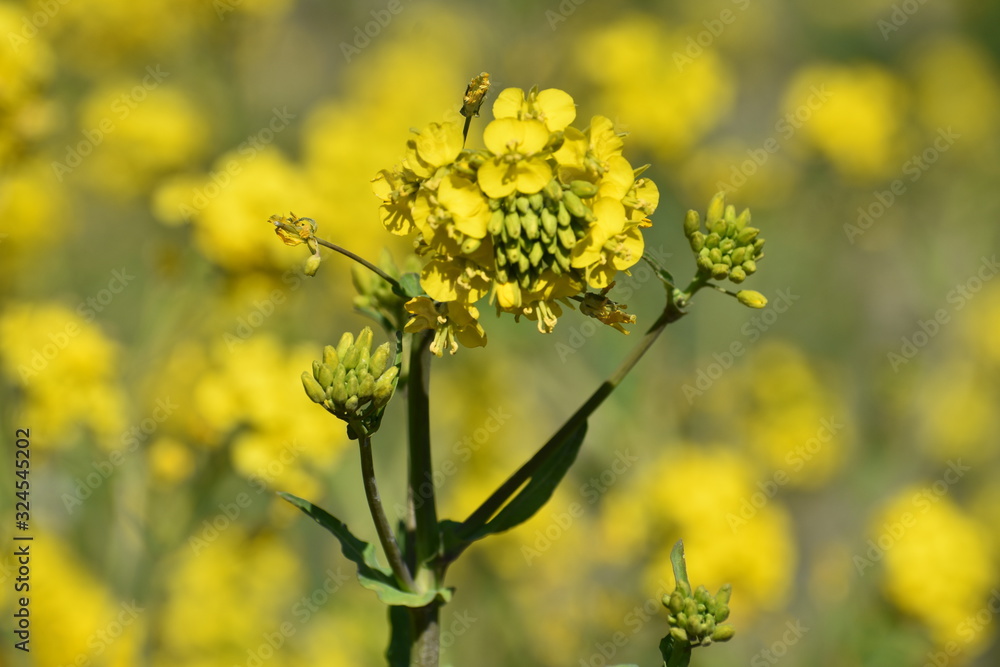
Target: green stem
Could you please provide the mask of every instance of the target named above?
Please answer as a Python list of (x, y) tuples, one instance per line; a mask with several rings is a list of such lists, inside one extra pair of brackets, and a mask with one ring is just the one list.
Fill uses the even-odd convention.
[(404, 561), (400, 550), (390, 527), (380, 499), (375, 475), (370, 436), (366, 435), (359, 435), (359, 445), (361, 456), (361, 465), (365, 491), (366, 496), (379, 539), (394, 574), (399, 584), (408, 592), (414, 591), (414, 582), (411, 574)]
[(440, 627), (439, 620), (440, 604), (437, 600), (424, 607), (410, 610), (414, 642), (411, 657), (411, 666), (416, 667), (437, 667), (439, 663), (440, 645)]
[(313, 237), (319, 245), (323, 246), (342, 254), (359, 263), (376, 274), (392, 286), (394, 293), (403, 294), (403, 290), (398, 281), (393, 278), (378, 267), (356, 254), (342, 247), (327, 241), (318, 237)]
[(411, 337), (411, 345), (409, 353), (409, 374), (407, 386), (409, 447), (408, 476), (408, 506), (413, 517), (415, 570), (438, 552), (438, 523), (433, 475), (431, 448), (429, 392), (430, 352), (431, 331)]
[[(467, 534), (477, 529), (490, 519), (507, 501), (551, 456), (558, 452), (567, 438), (588, 419), (621, 382), (653, 344), (668, 324), (678, 320), (686, 314), (682, 309), (694, 294), (707, 283), (696, 275), (684, 292), (668, 292), (668, 300), (664, 310), (636, 346), (615, 371), (563, 425), (535, 455), (512, 475), (480, 506), (463, 523), (461, 532)], [(454, 560), (467, 545), (463, 545), (459, 551), (448, 554), (448, 561)]]

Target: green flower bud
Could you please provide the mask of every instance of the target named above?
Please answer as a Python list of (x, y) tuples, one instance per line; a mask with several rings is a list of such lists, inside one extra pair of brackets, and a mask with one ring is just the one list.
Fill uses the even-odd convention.
[(735, 634), (735, 628), (730, 625), (722, 625), (717, 627), (711, 636), (711, 640), (715, 642), (725, 642), (732, 638)]
[(360, 403), (360, 401), (357, 395), (351, 395), (344, 404), (344, 410), (348, 413), (357, 413)]
[(398, 375), (398, 367), (392, 365), (388, 370), (379, 377), (375, 384), (373, 395), (374, 404), (376, 408), (380, 408), (387, 404), (393, 395), (396, 384), (396, 379)]
[(487, 231), (491, 236), (495, 236), (499, 235), (504, 224), (505, 213), (501, 208), (497, 208), (492, 212), (490, 220), (487, 226)]
[(724, 219), (719, 219), (712, 223), (713, 224), (708, 225), (708, 229), (712, 232), (717, 234), (721, 237), (725, 235), (727, 224)]
[(705, 237), (705, 247), (710, 248), (716, 248), (720, 244), (721, 238), (718, 233), (712, 232)]
[(744, 209), (737, 218), (735, 222), (737, 229), (741, 230), (746, 227), (750, 223), (751, 219), (751, 214), (749, 209)]
[(747, 276), (743, 268), (739, 266), (731, 269), (729, 273), (729, 279), (733, 282), (737, 284), (741, 283), (745, 280)]
[(359, 390), (359, 382), (357, 374), (353, 371), (349, 371), (345, 385), (346, 391), (349, 397), (354, 397), (358, 396)]
[(360, 401), (365, 402), (369, 400), (373, 397), (375, 384), (375, 379), (370, 373), (366, 373), (359, 382), (358, 391), (358, 396)]
[(728, 276), (729, 272), (729, 268), (727, 265), (720, 263), (715, 263), (712, 268), (712, 277), (717, 280), (723, 280)]
[(334, 372), (326, 363), (321, 363), (319, 366), (318, 373), (315, 377), (323, 388), (328, 387), (333, 382)]
[(719, 604), (714, 612), (714, 620), (718, 623), (725, 621), (729, 617), (730, 611), (729, 607), (723, 603)]
[(373, 331), (369, 326), (365, 326), (360, 333), (354, 345), (364, 351), (364, 356), (363, 358), (367, 360), (370, 356), (371, 347), (373, 340)]
[(516, 212), (509, 212), (504, 219), (504, 226), (508, 239), (516, 239), (520, 238), (521, 230), (521, 224), (519, 216)]
[(530, 209), (537, 212), (541, 210), (543, 206), (544, 202), (544, 195), (540, 192), (530, 195), (528, 198)]
[[(703, 585), (699, 585), (694, 592), (694, 597), (697, 602), (703, 605), (711, 599), (711, 596), (707, 588)], [(704, 611), (701, 608), (700, 611)]]
[(529, 202), (527, 196), (522, 195), (515, 198), (515, 206), (517, 211), (522, 214), (526, 213), (530, 207)]
[(306, 261), (304, 267), (304, 273), (309, 276), (313, 276), (316, 274), (321, 263), (321, 256), (318, 254), (312, 254)]
[(735, 205), (730, 204), (725, 207), (724, 219), (728, 225), (730, 223), (735, 223), (736, 217)]
[(348, 371), (352, 371), (357, 365), (360, 360), (361, 352), (361, 348), (356, 343), (347, 350), (345, 354), (341, 355), (342, 364)]
[[(523, 253), (521, 253), (518, 259), (518, 267), (519, 271), (522, 275), (522, 279), (528, 276), (526, 275), (530, 268), (531, 264), (528, 256)], [(522, 287), (527, 287), (523, 282), (525, 281), (522, 280)]]
[(736, 295), (739, 302), (745, 306), (757, 309), (764, 308), (767, 304), (767, 299), (759, 292), (752, 290), (741, 290)]
[(353, 334), (349, 332), (345, 332), (338, 343), (336, 350), (338, 356), (342, 361), (350, 348), (354, 343), (354, 339)]
[(708, 206), (706, 218), (706, 224), (710, 225), (723, 217), (725, 206), (725, 192), (720, 192), (714, 195)]
[(526, 213), (522, 214), (521, 219), (522, 226), (528, 239), (534, 240), (539, 237), (540, 229), (540, 221), (538, 216), (534, 211), (529, 209)]
[(473, 254), (480, 246), (483, 240), (470, 237), (468, 237), (462, 242), (461, 249), (464, 254)]
[(559, 226), (562, 227), (569, 226), (571, 222), (572, 218), (564, 202), (560, 201), (558, 210), (556, 215)]
[(554, 213), (546, 208), (543, 208), (540, 214), (540, 219), (543, 230), (543, 234), (547, 234), (550, 238), (555, 235), (558, 228), (558, 221)]
[(714, 264), (718, 264), (722, 263), (722, 253), (720, 249), (715, 247), (709, 251), (708, 256)]
[(563, 195), (563, 189), (556, 179), (552, 179), (543, 189), (544, 192), (548, 199), (552, 201), (560, 201)]
[(560, 227), (557, 234), (560, 244), (567, 250), (572, 249), (576, 243), (576, 237), (572, 229), (568, 227)]
[(732, 251), (731, 255), (730, 255), (734, 264), (740, 264), (743, 262), (746, 255), (746, 247), (739, 247)]
[(735, 248), (735, 244), (731, 238), (723, 238), (720, 242), (718, 246), (721, 252), (725, 253), (729, 253)]
[(753, 227), (744, 227), (739, 233), (736, 238), (736, 240), (739, 245), (746, 245), (755, 240), (760, 230)]
[(556, 247), (555, 251), (552, 253), (556, 260), (558, 266), (565, 272), (570, 272), (571, 268), (571, 261), (568, 252), (564, 250), (560, 247)]
[(303, 386), (307, 394), (312, 401), (321, 405), (326, 399), (326, 393), (318, 381), (309, 373), (304, 371), (301, 376)]
[(350, 396), (347, 391), (346, 382), (339, 382), (331, 385), (329, 395), (330, 400), (338, 407), (343, 408)]
[(369, 366), (371, 374), (377, 377), (382, 374), (388, 364), (390, 353), (390, 344), (387, 342), (381, 344), (372, 355)]
[(572, 193), (579, 198), (589, 198), (595, 196), (598, 192), (598, 186), (586, 180), (575, 180), (570, 182), (569, 186)]
[(752, 274), (757, 271), (756, 263), (752, 260), (745, 260), (741, 266), (748, 276)]
[(706, 239), (705, 235), (699, 231), (695, 231), (689, 238), (690, 246), (693, 251), (698, 252), (704, 247), (705, 247)]
[(534, 244), (531, 249), (529, 259), (531, 266), (537, 267), (540, 261), (544, 255), (544, 247), (540, 244)]
[(702, 255), (697, 258), (696, 263), (699, 269), (707, 272), (712, 270), (714, 265), (711, 259), (706, 255)]
[(589, 210), (582, 202), (578, 196), (571, 191), (565, 191), (562, 202), (565, 206), (566, 210), (573, 216), (580, 218), (586, 218), (587, 212)]
[(323, 362), (332, 369), (335, 369), (339, 363), (339, 358), (336, 349), (330, 345), (326, 345), (324, 348), (324, 355)]
[(684, 233), (686, 237), (691, 238), (694, 233), (700, 231), (700, 217), (697, 211), (689, 210), (686, 215), (683, 225)]
[(690, 643), (688, 637), (686, 633), (682, 628), (676, 627), (670, 627), (670, 634), (674, 640), (681, 644), (686, 645)]

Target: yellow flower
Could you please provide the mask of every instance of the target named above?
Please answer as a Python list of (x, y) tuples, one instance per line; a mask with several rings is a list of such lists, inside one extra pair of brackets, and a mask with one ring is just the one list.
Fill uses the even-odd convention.
[(478, 174), (479, 184), (485, 194), (492, 198), (502, 198), (516, 191), (526, 194), (532, 194), (541, 190), (552, 179), (552, 169), (543, 157), (537, 155), (545, 146), (549, 138), (549, 132), (542, 122), (535, 120), (518, 120), (511, 117), (492, 121), (484, 131), (484, 143), (494, 156), (480, 167)]
[(637, 226), (630, 226), (626, 229), (625, 209), (621, 203), (603, 196), (595, 202), (593, 209), (597, 220), (573, 249), (572, 266), (576, 268), (584, 268), (588, 284), (595, 289), (603, 289), (610, 285), (618, 271), (631, 267), (641, 259), (644, 246), (644, 240)]
[(448, 122), (443, 124), (432, 123), (419, 133), (416, 138), (407, 142), (407, 155), (404, 161), (404, 165), (419, 177), (426, 178), (432, 175), (437, 168), (451, 163), (457, 158), (462, 149), (464, 141), (461, 128), (457, 123)]
[(446, 348), (453, 355), (458, 349), (460, 343), (466, 347), (480, 347), (486, 345), (486, 333), (478, 321), (479, 313), (478, 309), (471, 305), (455, 301), (444, 303), (437, 303), (425, 297), (417, 297), (406, 303), (404, 308), (413, 316), (405, 325), (404, 330), (411, 333), (431, 329), (435, 331), (435, 337), (430, 346), (430, 350), (438, 357), (442, 356)]
[(542, 121), (550, 132), (563, 131), (576, 117), (575, 105), (571, 96), (560, 89), (547, 89), (540, 92), (530, 91), (526, 99), (524, 90), (516, 88), (508, 88), (500, 93), (493, 107), (494, 117), (498, 119), (507, 118), (527, 119), (532, 118)]
[(412, 213), (412, 208), (416, 191), (416, 186), (408, 183), (401, 173), (383, 169), (371, 180), (373, 193), (383, 202), (379, 209), (380, 219), (387, 230), (395, 235), (406, 236), (413, 232), (415, 228)]

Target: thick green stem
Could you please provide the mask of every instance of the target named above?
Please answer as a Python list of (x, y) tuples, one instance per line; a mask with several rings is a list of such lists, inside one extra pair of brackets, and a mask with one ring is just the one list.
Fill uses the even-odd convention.
[(410, 610), (413, 633), (413, 646), (411, 656), (411, 667), (437, 667), (439, 663), (440, 643), (440, 630), (439, 619), (440, 603), (436, 601), (424, 607)]
[(366, 496), (379, 539), (391, 568), (400, 586), (407, 591), (414, 591), (414, 582), (411, 574), (405, 563), (386, 516), (380, 498), (375, 476), (370, 436), (362, 435), (359, 439), (359, 445), (361, 456), (361, 465), (365, 491)]
[(413, 522), (414, 562), (410, 563), (418, 571), (421, 565), (437, 553), (438, 525), (431, 451), (429, 389), (430, 356), (429, 345), (431, 338), (428, 332), (411, 337), (409, 356), (409, 375), (407, 384), (409, 449), (408, 470), (408, 503)]

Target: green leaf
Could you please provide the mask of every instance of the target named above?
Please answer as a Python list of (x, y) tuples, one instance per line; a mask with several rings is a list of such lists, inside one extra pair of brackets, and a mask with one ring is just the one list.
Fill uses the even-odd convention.
[(548, 501), (576, 458), (587, 431), (587, 424), (584, 420), (565, 440), (557, 453), (540, 467), (518, 493), (490, 520), (472, 534), (463, 536), (466, 541), (471, 543), (489, 535), (509, 530), (528, 520)]
[(686, 566), (683, 544), (683, 540), (678, 540), (673, 547), (670, 554), (670, 560), (676, 584), (679, 588), (683, 583), (689, 592), (692, 590), (689, 581)]
[(446, 602), (451, 599), (452, 589), (429, 590), (421, 593), (404, 591), (398, 586), (390, 569), (379, 564), (377, 558), (374, 545), (363, 541), (352, 534), (345, 524), (319, 507), (305, 500), (280, 491), (278, 495), (301, 510), (334, 535), (340, 542), (343, 555), (358, 566), (358, 580), (364, 588), (374, 591), (380, 600), (386, 605), (413, 607), (423, 607), (438, 597)]
[(425, 294), (420, 284), (420, 277), (418, 273), (404, 273), (399, 280), (399, 284), (403, 291), (406, 298), (413, 298)]
[(409, 667), (412, 645), (412, 625), (410, 614), (404, 606), (389, 606), (388, 612), (390, 627), (390, 640), (385, 654), (387, 661), (388, 667)]
[(659, 647), (660, 652), (663, 659), (664, 667), (688, 667), (691, 659), (692, 650), (689, 645), (678, 646), (671, 635), (667, 634), (661, 641)]

